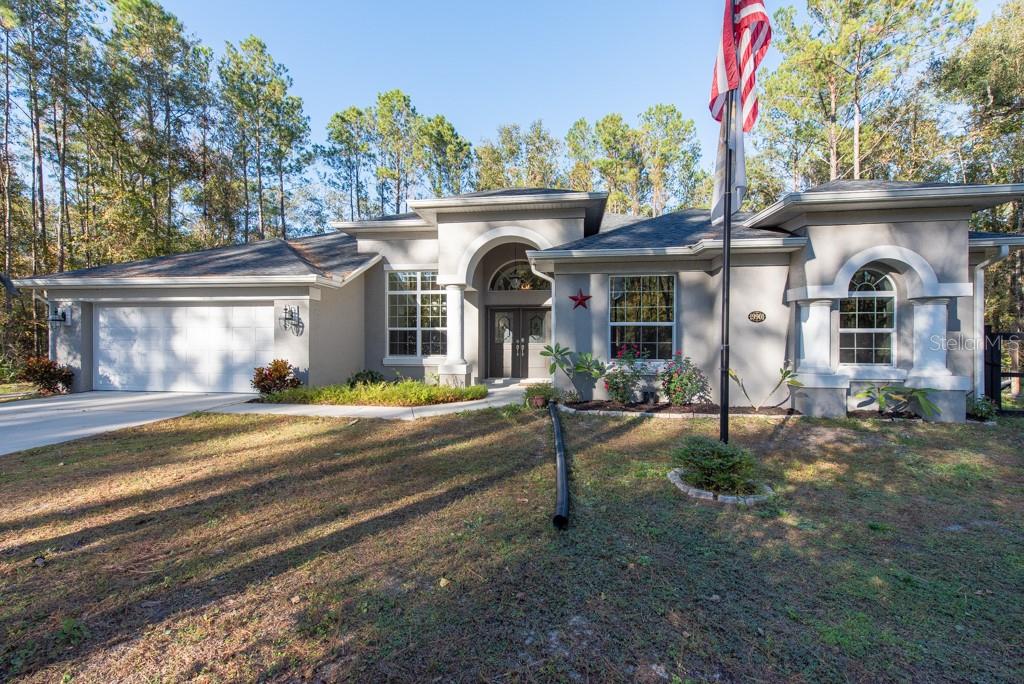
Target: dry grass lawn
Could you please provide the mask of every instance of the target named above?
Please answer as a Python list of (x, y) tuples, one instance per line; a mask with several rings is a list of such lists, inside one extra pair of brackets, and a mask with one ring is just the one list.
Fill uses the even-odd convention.
[(653, 421), (576, 416), (565, 420), (573, 468), (573, 524), (565, 533), (550, 528), (554, 476), (547, 414), (490, 411), (407, 423), (202, 414), (0, 458), (0, 680), (110, 682), (299, 680), (418, 681), (1020, 681), (1024, 669), (1024, 420), (1003, 420), (998, 427), (840, 421), (736, 419), (734, 440), (755, 448), (779, 497), (766, 507), (741, 511), (685, 499), (665, 480), (671, 446), (686, 432), (713, 434), (714, 421)]
[(42, 395), (36, 391), (35, 385), (28, 383), (0, 383), (0, 403), (27, 399), (36, 398)]

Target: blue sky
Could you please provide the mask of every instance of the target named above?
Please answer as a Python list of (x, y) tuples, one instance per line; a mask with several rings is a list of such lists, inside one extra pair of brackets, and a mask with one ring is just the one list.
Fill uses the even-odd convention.
[[(226, 41), (236, 42), (253, 33), (264, 40), (275, 59), (287, 66), (294, 80), (294, 93), (303, 97), (315, 140), (322, 140), (329, 115), (350, 105), (368, 106), (379, 91), (396, 88), (406, 91), (421, 114), (443, 113), (474, 144), (492, 135), (501, 123), (527, 123), (538, 117), (559, 138), (580, 115), (592, 120), (615, 111), (632, 120), (649, 105), (669, 101), (695, 120), (704, 151), (704, 166), (711, 166), (717, 129), (706, 108), (711, 71), (723, 6), (719, 0), (517, 0), (500, 4), (489, 0), (379, 1), (164, 0), (164, 5), (184, 22), (187, 29), (220, 54)], [(998, 0), (979, 1), (979, 22), (989, 18), (999, 4)], [(774, 66), (777, 56), (771, 51), (765, 65)], [(770, 11), (785, 4), (769, 0)]]

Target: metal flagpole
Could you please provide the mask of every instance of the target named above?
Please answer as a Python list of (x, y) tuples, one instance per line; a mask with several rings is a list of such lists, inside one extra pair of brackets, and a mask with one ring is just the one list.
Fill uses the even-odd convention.
[(725, 182), (723, 201), (724, 214), (723, 221), (723, 246), (722, 279), (723, 287), (721, 321), (720, 422), (720, 441), (727, 444), (729, 440), (729, 342), (730, 288), (730, 258), (733, 186), (734, 140), (735, 124), (733, 120), (735, 97), (739, 88), (730, 91), (725, 103), (726, 141)]

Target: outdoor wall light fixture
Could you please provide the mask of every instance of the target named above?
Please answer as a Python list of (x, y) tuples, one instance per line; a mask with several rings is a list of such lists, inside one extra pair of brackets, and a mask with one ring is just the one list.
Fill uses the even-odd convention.
[[(508, 280), (510, 289), (516, 291), (520, 290), (526, 280), (523, 273), (522, 267), (517, 263), (513, 271), (510, 275)], [(519, 250), (514, 247), (514, 257)], [(525, 260), (525, 247), (523, 250), (523, 257)]]
[(56, 306), (51, 306), (47, 321), (56, 324), (58, 323), (66, 325), (70, 323), (70, 314), (67, 308)]
[(299, 314), (299, 310), (298, 306), (291, 306), (285, 305), (282, 310), (282, 314), (280, 318), (283, 330), (289, 330), (297, 334), (301, 333), (303, 325)]

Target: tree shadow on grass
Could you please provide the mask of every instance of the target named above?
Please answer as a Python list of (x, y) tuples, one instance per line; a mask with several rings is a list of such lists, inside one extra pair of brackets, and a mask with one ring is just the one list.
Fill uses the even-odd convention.
[[(902, 519), (905, 501), (876, 480), (832, 479), (781, 497), (780, 511), (727, 508), (687, 500), (666, 481), (667, 452), (683, 434), (714, 429), (710, 425), (686, 423), (670, 430), (651, 421), (592, 419), (566, 421), (575, 496), (570, 530), (556, 534), (549, 525), (554, 482), (548, 421), (528, 416), (517, 422), (451, 420), (432, 424), (445, 438), (427, 446), (419, 429), (406, 433), (419, 456), (402, 473), (399, 454), (384, 455), (376, 470), (350, 469), (290, 482), (257, 494), (307, 501), (331, 491), (342, 501), (373, 472), (380, 486), (331, 526), (317, 505), (277, 526), (273, 520), (238, 539), (217, 539), (224, 549), (189, 549), (193, 573), (166, 586), (158, 579), (122, 582), (123, 594), (82, 611), (93, 634), (72, 651), (61, 651), (44, 640), (32, 668), (71, 666), (138, 638), (159, 649), (151, 624), (177, 632), (189, 621), (259, 632), (254, 638), (220, 632), (219, 648), (177, 654), (189, 669), (163, 672), (171, 676), (418, 681), (535, 680), (660, 681), (673, 674), (698, 680), (833, 680), (954, 679), (965, 671), (993, 681), (1008, 676), (1015, 631), (1004, 614), (1020, 601), (1000, 559), (1011, 547), (994, 527), (950, 537), (936, 521), (948, 515), (973, 515), (986, 504), (965, 500), (958, 512), (943, 500), (925, 507), (932, 528)], [(870, 468), (847, 434), (802, 450), (799, 430), (807, 430), (808, 445), (817, 428), (793, 423), (786, 438), (773, 441), (774, 424), (738, 425), (737, 436), (748, 443), (765, 445), (780, 475), (818, 461), (834, 463), (847, 471)], [(951, 605), (971, 582), (982, 582), (997, 593), (970, 606)], [(297, 542), (252, 558), (248, 553), (284, 536)], [(896, 478), (910, 478), (893, 452), (882, 452)], [(953, 484), (926, 470), (914, 475), (948, 491)], [(872, 497), (870, 513), (850, 497), (859, 487)], [(68, 603), (86, 604), (90, 597), (83, 584)], [(65, 602), (56, 597), (40, 607), (53, 615)], [(240, 508), (250, 492), (241, 487), (230, 506)], [(164, 540), (185, 532), (177, 525), (160, 534)], [(231, 604), (241, 613), (217, 622)], [(868, 526), (882, 515), (892, 528)], [(162, 673), (158, 663), (149, 662), (145, 674)], [(475, 446), (467, 435), (489, 436)], [(278, 597), (267, 586), (282, 584)]]
[[(523, 585), (528, 571), (531, 590), (556, 603), (557, 611), (540, 602), (521, 616), (520, 642), (508, 641), (488, 655), (501, 663), (501, 653), (528, 653), (526, 658), (505, 657), (505, 670), (534, 673), (547, 666), (556, 678), (660, 679), (663, 672), (701, 680), (795, 679), (877, 681), (891, 679), (953, 680), (970, 671), (985, 680), (1012, 679), (1013, 620), (1006, 617), (1007, 604), (1020, 606), (1019, 593), (999, 568), (1012, 561), (1012, 536), (979, 529), (973, 542), (951, 537), (932, 519), (928, 528), (915, 521), (880, 526), (868, 513), (848, 504), (844, 483), (834, 483), (808, 496), (784, 501), (791, 514), (781, 516), (684, 500), (659, 474), (650, 480), (606, 480), (604, 490), (586, 510), (577, 510), (574, 544), (550, 560), (548, 571), (534, 572), (538, 551), (530, 548), (512, 574)], [(906, 508), (905, 498), (873, 479), (876, 509), (897, 520)], [(862, 451), (845, 448), (814, 455), (790, 454), (796, 460), (832, 458), (848, 469), (856, 468)], [(927, 507), (926, 516), (975, 515), (969, 510), (986, 502), (964, 502), (960, 508), (943, 502)], [(577, 463), (577, 481), (589, 480), (601, 456), (592, 449)], [(645, 439), (638, 460), (656, 458), (646, 447), (674, 442), (674, 436)], [(482, 658), (480, 678), (499, 675), (503, 668), (491, 669)], [(930, 485), (955, 490), (956, 486), (931, 474)], [(398, 671), (409, 681), (424, 673), (412, 668)], [(979, 585), (994, 589), (991, 599), (972, 591)], [(970, 605), (959, 606), (965, 587), (972, 587)], [(369, 652), (355, 659), (374, 672)], [(440, 612), (457, 612), (462, 600)], [(531, 643), (531, 633), (549, 637)], [(496, 569), (488, 582), (504, 575)], [(890, 451), (879, 458), (899, 459)]]
[[(278, 498), (293, 497), (300, 505), (289, 505), (285, 518), (250, 522), (245, 536), (211, 548), (184, 548), (185, 560), (176, 567), (172, 559), (159, 558), (160, 571), (149, 576), (125, 577), (126, 568), (115, 565), (96, 568), (81, 584), (63, 587), (33, 603), (29, 614), (37, 619), (75, 612), (88, 614), (95, 633), (75, 654), (140, 633), (145, 625), (195, 610), (300, 566), (321, 554), (338, 552), (369, 536), (378, 535), (456, 502), (515, 474), (538, 465), (537, 454), (525, 449), (511, 458), (486, 458), (503, 450), (512, 428), (493, 425), (485, 420), (462, 422), (449, 418), (403, 426), (395, 438), (375, 442), (369, 434), (364, 445), (338, 444), (345, 456), (324, 464), (311, 457), (300, 469), (169, 508), (156, 507), (119, 521), (12, 549), (19, 554), (66, 542), (83, 535), (97, 541), (80, 552), (72, 552), (59, 562), (74, 564), (76, 553), (116, 557), (134, 546), (173, 546), (176, 537), (201, 524), (210, 510), (225, 517), (247, 514), (252, 501), (258, 514), (264, 508), (272, 515)], [(14, 614), (0, 623), (7, 630), (35, 632), (39, 666), (69, 657), (57, 649), (52, 637), (18, 623), (27, 616)], [(349, 494), (358, 500), (351, 506), (302, 506), (304, 496), (315, 505), (318, 491), (343, 502)], [(362, 468), (369, 481), (352, 481), (349, 472)], [(281, 540), (307, 537), (305, 541), (280, 549)], [(152, 609), (141, 608), (140, 604), (168, 606), (154, 617)], [(181, 578), (169, 588), (165, 572)], [(224, 568), (224, 572), (208, 577), (210, 566)], [(333, 523), (335, 528), (321, 533), (316, 528)], [(273, 474), (272, 467), (256, 474)], [(261, 554), (262, 546), (275, 547)]]
[[(416, 443), (436, 433), (436, 428), (420, 424), (409, 432), (387, 439), (378, 439), (374, 433), (379, 421), (366, 421), (349, 429), (347, 421), (331, 421), (328, 428), (317, 432), (315, 445), (307, 439), (300, 442), (288, 435), (259, 440), (260, 449), (277, 446), (279, 450), (273, 457), (210, 475), (184, 480), (170, 486), (158, 485), (128, 496), (105, 498), (98, 502), (64, 507), (45, 513), (7, 520), (0, 527), (0, 532), (11, 532), (118, 509), (133, 510), (144, 504), (145, 510), (127, 518), (109, 523), (97, 529), (83, 528), (64, 535), (34, 542), (29, 546), (4, 548), (2, 554), (17, 554), (97, 536), (116, 528), (128, 529), (164, 510), (165, 504), (188, 492), (191, 500), (184, 508), (200, 509), (206, 504), (229, 499), (238, 492), (222, 488), (238, 481), (257, 480), (253, 485), (266, 489), (301, 476), (327, 475), (374, 461), (385, 462), (403, 457), (409, 443)], [(265, 422), (255, 422), (238, 430), (232, 425), (197, 432), (192, 424), (186, 423), (173, 430), (163, 429), (169, 442), (164, 451), (132, 449), (128, 458), (134, 465), (125, 465), (123, 470), (132, 473), (146, 469), (166, 468), (182, 461), (200, 461), (205, 457), (230, 462), (233, 457), (243, 456), (251, 448), (245, 446), (228, 450), (215, 449), (203, 454), (198, 447), (207, 439), (222, 437), (227, 430), (233, 437), (270, 430), (291, 420), (320, 428), (323, 421), (319, 419), (287, 419), (275, 418)], [(445, 440), (443, 445), (450, 446), (463, 439), (475, 439), (491, 431), (483, 427)], [(333, 438), (345, 437), (343, 461), (331, 455), (337, 451)], [(48, 484), (42, 491), (31, 491), (29, 496), (51, 499), (53, 491)], [(67, 487), (87, 488), (90, 475), (83, 484), (77, 476)], [(119, 442), (113, 441), (110, 446), (111, 458), (119, 459)], [(122, 432), (122, 440), (133, 440), (137, 435)], [(204, 493), (210, 493), (211, 500), (195, 500)], [(187, 458), (173, 456), (184, 451), (192, 452)], [(367, 454), (366, 460), (352, 459), (356, 454)], [(102, 475), (106, 480), (112, 474), (105, 470)], [(141, 441), (148, 441), (147, 436), (138, 435)], [(279, 475), (282, 470), (289, 471), (287, 475)]]

